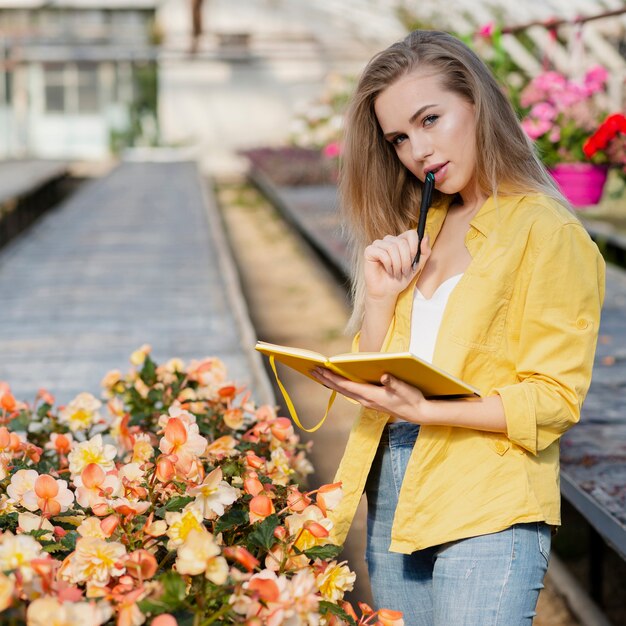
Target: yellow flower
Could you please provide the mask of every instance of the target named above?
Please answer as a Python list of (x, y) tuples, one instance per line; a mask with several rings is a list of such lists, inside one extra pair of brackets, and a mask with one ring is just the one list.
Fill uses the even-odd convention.
[(8, 532), (0, 536), (0, 571), (5, 572), (13, 570), (19, 570), (25, 582), (30, 582), (33, 577), (33, 571), (31, 567), (32, 560), (45, 557), (40, 545), (35, 538), (29, 535), (20, 535), (14, 536), (12, 533)]
[(140, 434), (135, 435), (135, 440), (132, 453), (132, 462), (141, 464), (150, 460), (154, 454), (154, 450), (147, 434), (140, 433)]
[(11, 577), (7, 576), (0, 572), (0, 612), (4, 611), (7, 608), (11, 605), (13, 598), (13, 594), (15, 585), (14, 581)]
[(217, 585), (222, 585), (226, 582), (228, 575), (228, 566), (226, 560), (220, 556), (220, 549), (214, 539), (213, 535), (204, 529), (200, 530), (194, 530), (189, 532), (184, 543), (178, 547), (176, 563), (176, 569), (180, 574), (195, 575), (204, 573), (206, 578)]
[(130, 357), (130, 362), (135, 366), (139, 367), (144, 363), (146, 356), (150, 353), (152, 349), (149, 344), (144, 344), (138, 349), (133, 352)]
[(101, 527), (101, 520), (94, 516), (85, 518), (77, 528), (78, 534), (82, 537), (92, 537), (101, 539), (105, 539), (106, 536)]
[(176, 548), (184, 543), (189, 533), (193, 530), (201, 530), (204, 528), (202, 524), (203, 516), (197, 509), (187, 508), (180, 512), (166, 512), (165, 519), (168, 525), (167, 535), (170, 539), (167, 545), (168, 550)]
[(101, 406), (101, 402), (88, 392), (82, 392), (65, 407), (59, 413), (59, 421), (69, 427), (71, 431), (88, 430), (91, 426), (99, 421), (101, 417), (98, 411)]
[(103, 444), (102, 437), (99, 433), (87, 441), (75, 444), (72, 450), (68, 456), (69, 466), (72, 475), (80, 474), (84, 468), (91, 463), (98, 464), (106, 473), (115, 467), (114, 460), (116, 453), (115, 447), (109, 444)]
[(274, 483), (285, 486), (289, 483), (289, 478), (294, 472), (290, 465), (289, 458), (283, 448), (279, 447), (272, 451), (271, 456), (271, 460), (268, 464), (268, 473)]
[(63, 577), (73, 583), (90, 582), (103, 585), (107, 584), (110, 578), (122, 575), (125, 571), (122, 561), (127, 554), (125, 546), (118, 542), (110, 542), (94, 537), (83, 537), (78, 540), (75, 551), (68, 557), (70, 564), (68, 570), (63, 572)]
[(329, 563), (324, 571), (316, 576), (316, 582), (319, 589), (325, 599), (335, 603), (342, 599), (346, 591), (352, 591), (354, 584), (357, 575), (350, 570), (345, 561), (341, 563), (333, 562)]
[(99, 606), (94, 603), (78, 602), (61, 602), (53, 597), (41, 597), (31, 603), (27, 611), (27, 626), (99, 626), (108, 620), (112, 613), (108, 606)]
[(295, 513), (285, 518), (285, 524), (290, 535), (295, 541), (294, 545), (301, 551), (305, 551), (316, 545), (325, 545), (330, 543), (329, 536), (329, 532), (333, 526), (332, 522), (324, 516), (321, 510), (316, 505), (310, 505), (303, 510), (302, 513)]

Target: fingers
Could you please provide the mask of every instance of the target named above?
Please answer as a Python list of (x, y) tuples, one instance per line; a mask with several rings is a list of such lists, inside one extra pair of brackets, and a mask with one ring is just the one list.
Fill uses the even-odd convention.
[(375, 241), (365, 249), (365, 257), (366, 261), (376, 261), (380, 263), (388, 274), (399, 280), (413, 274), (412, 263), (417, 250), (418, 241), (416, 231), (408, 231), (399, 236), (386, 236), (384, 239)]

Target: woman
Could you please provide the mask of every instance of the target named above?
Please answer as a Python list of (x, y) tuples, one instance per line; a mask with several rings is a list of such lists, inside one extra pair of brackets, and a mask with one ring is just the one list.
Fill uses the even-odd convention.
[[(559, 438), (578, 418), (590, 381), (604, 290), (604, 261), (535, 155), (507, 99), (484, 64), (464, 44), (443, 32), (417, 31), (372, 58), (361, 77), (347, 117), (342, 194), (354, 251), (354, 308), (355, 350), (369, 351), (412, 351), (481, 390), (483, 398), (472, 400), (428, 400), (415, 388), (386, 375), (379, 386), (354, 383), (319, 368), (315, 374), (322, 383), (361, 403), (365, 407), (353, 428), (337, 477), (343, 483), (344, 498), (335, 518), (336, 539), (343, 542), (363, 490), (368, 498), (367, 561), (376, 605), (402, 610), (407, 626), (511, 626), (531, 624), (549, 557), (551, 528), (560, 525)], [(411, 268), (418, 244), (415, 228), (423, 183), (428, 172), (434, 172), (436, 189), (417, 268)]]

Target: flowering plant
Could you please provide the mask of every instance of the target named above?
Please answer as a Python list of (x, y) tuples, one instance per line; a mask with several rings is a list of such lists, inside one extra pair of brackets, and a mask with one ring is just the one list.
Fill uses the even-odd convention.
[(608, 162), (620, 167), (622, 176), (626, 176), (626, 116), (619, 113), (610, 115), (604, 120), (593, 135), (588, 138), (583, 146), (583, 152), (588, 159), (604, 159)]
[(578, 162), (587, 160), (583, 150), (583, 145), (588, 137), (595, 131), (600, 120), (606, 112), (597, 102), (598, 95), (605, 92), (608, 75), (606, 69), (600, 66), (595, 66), (589, 70), (581, 81), (574, 81), (555, 71), (546, 72), (534, 77), (521, 92), (520, 103), (525, 112), (522, 122), (523, 128), (537, 146), (541, 157), (546, 165), (551, 166), (561, 162)]
[(153, 626), (228, 624), (306, 626), (373, 624), (402, 626), (401, 614), (362, 606), (360, 619), (342, 596), (353, 587), (355, 576), (337, 557), (341, 548), (331, 542), (329, 513), (341, 499), (341, 484), (330, 484), (311, 491), (302, 490), (297, 482), (313, 470), (290, 421), (268, 406), (255, 407), (245, 390), (228, 381), (224, 364), (214, 357), (185, 364), (176, 358), (157, 366), (146, 345), (133, 354), (131, 372), (110, 371), (103, 380), (105, 405), (89, 393), (81, 393), (64, 407), (55, 407), (54, 397), (42, 390), (32, 405), (16, 401), (6, 383), (0, 383), (0, 621), (5, 624), (92, 626), (115, 622), (118, 626), (139, 626), (151, 618)]

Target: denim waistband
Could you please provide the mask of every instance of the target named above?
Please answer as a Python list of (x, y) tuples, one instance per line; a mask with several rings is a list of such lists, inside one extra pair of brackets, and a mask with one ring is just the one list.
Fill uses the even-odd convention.
[(381, 435), (380, 444), (389, 447), (414, 445), (419, 432), (419, 425), (411, 422), (403, 421), (398, 421), (386, 424)]

